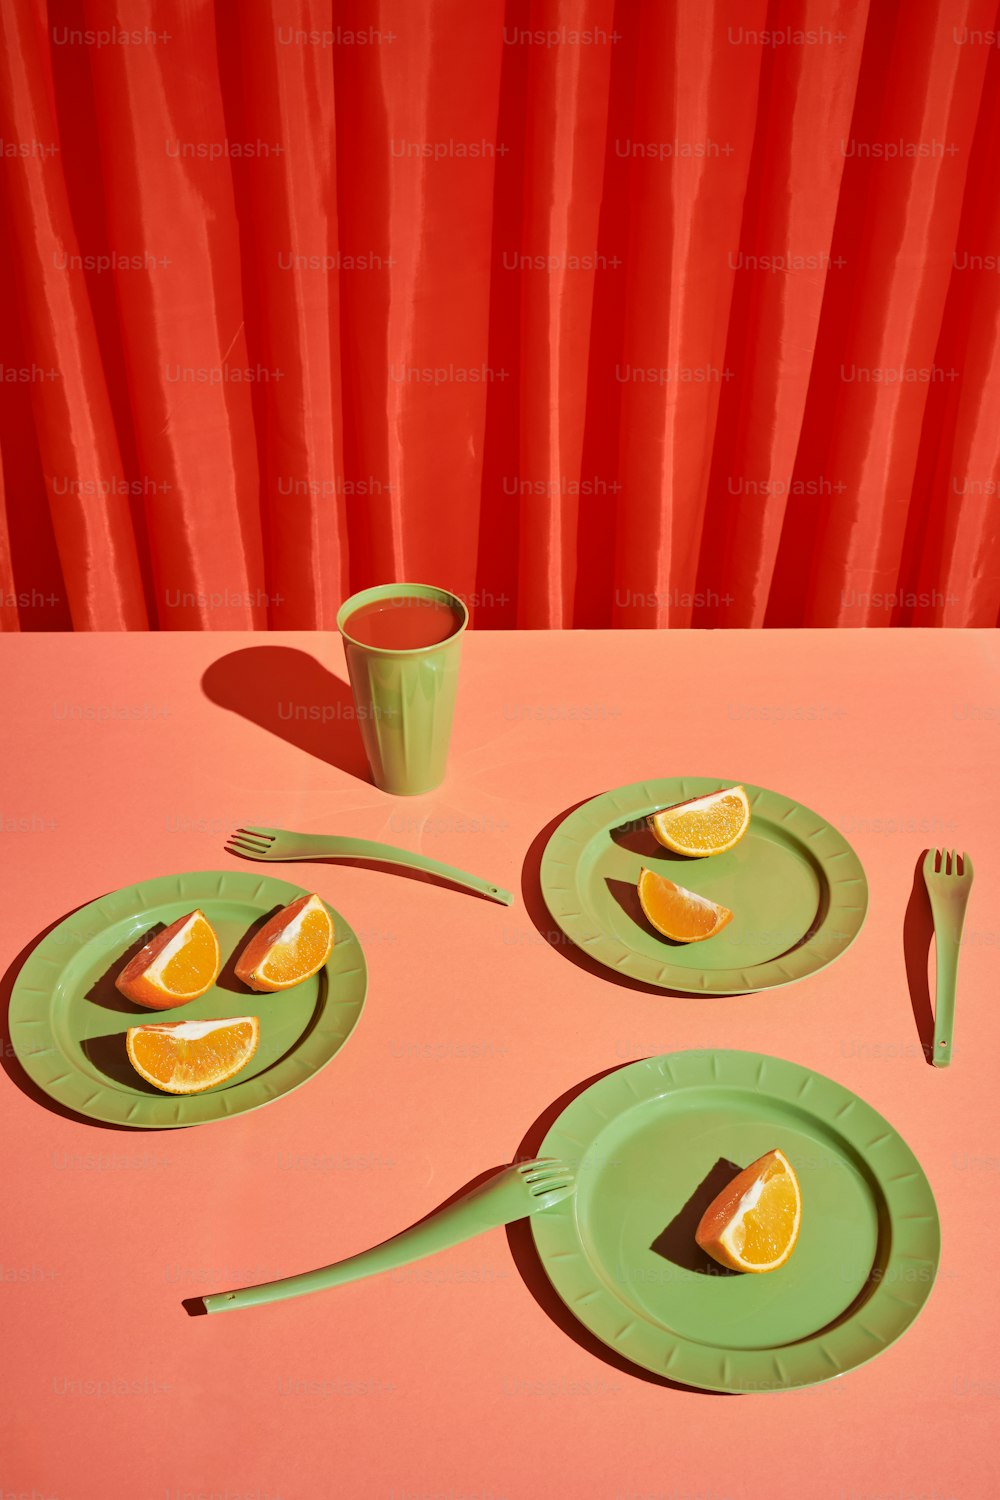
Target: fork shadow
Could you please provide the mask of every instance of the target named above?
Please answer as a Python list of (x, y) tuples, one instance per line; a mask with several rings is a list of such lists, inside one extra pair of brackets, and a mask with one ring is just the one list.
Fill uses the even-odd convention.
[[(399, 1234), (404, 1234), (433, 1218), (451, 1205), (485, 1184), (492, 1178), (505, 1170), (509, 1163), (504, 1163), (481, 1171), (413, 1223), (390, 1238), (397, 1238)], [(182, 1299), (181, 1304), (188, 1316), (201, 1316), (207, 1314), (207, 1309), (204, 1304), (203, 1296), (216, 1294), (207, 1293)], [(289, 1275), (299, 1274), (290, 1270)]]
[(232, 651), (210, 663), (200, 681), (205, 696), (215, 704), (237, 714), (309, 754), (371, 785), (371, 776), (360, 733), (350, 685), (323, 666), (315, 657), (295, 648), (273, 645), (256, 645)]
[[(529, 1219), (523, 1219), (507, 1226), (506, 1232), (512, 1256), (518, 1271), (533, 1299), (561, 1331), (587, 1352), (617, 1371), (659, 1387), (698, 1396), (727, 1397), (738, 1393), (703, 1390), (674, 1381), (635, 1364), (601, 1341), (578, 1320), (558, 1295), (547, 1276), (535, 1246)], [(595, 1082), (617, 1071), (620, 1064), (605, 1069), (574, 1085), (544, 1109), (528, 1129), (518, 1147), (515, 1161), (536, 1157), (548, 1131), (568, 1105)], [(658, 1239), (657, 1246), (664, 1253)]]
[[(461, 885), (447, 876), (430, 871), (418, 870), (390, 861), (359, 857), (335, 856), (316, 856), (306, 860), (288, 860), (287, 864), (322, 864), (373, 871), (413, 880), (461, 894), (475, 900), (485, 901), (493, 905), (499, 904), (494, 897)], [(252, 864), (262, 863), (235, 845), (227, 843), (226, 852), (231, 856)]]
[(933, 1042), (935, 1022), (928, 979), (928, 957), (934, 930), (932, 913), (923, 875), (923, 864), (927, 850), (923, 850), (916, 861), (911, 888), (903, 920), (903, 952), (910, 1000), (917, 1032), (926, 1063), (933, 1067)]

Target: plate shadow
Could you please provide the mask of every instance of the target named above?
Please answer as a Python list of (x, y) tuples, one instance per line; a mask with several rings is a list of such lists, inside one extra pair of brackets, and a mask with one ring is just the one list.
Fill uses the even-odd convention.
[(311, 755), (371, 785), (372, 780), (359, 729), (350, 684), (333, 674), (310, 654), (287, 646), (262, 645), (242, 648), (222, 656), (208, 666), (202, 677), (202, 690), (212, 703), (239, 715)]

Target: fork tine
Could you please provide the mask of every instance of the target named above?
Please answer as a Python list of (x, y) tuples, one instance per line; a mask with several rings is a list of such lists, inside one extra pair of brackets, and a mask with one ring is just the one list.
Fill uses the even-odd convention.
[(275, 833), (272, 829), (252, 827), (248, 825), (241, 825), (237, 832), (248, 834), (255, 837), (273, 841), (275, 837)]
[(252, 857), (263, 858), (268, 858), (269, 856), (266, 846), (253, 844), (230, 838), (225, 847), (227, 852), (235, 853)]
[(240, 832), (237, 832), (229, 836), (229, 842), (237, 842), (262, 851), (268, 851), (272, 845), (262, 840)]

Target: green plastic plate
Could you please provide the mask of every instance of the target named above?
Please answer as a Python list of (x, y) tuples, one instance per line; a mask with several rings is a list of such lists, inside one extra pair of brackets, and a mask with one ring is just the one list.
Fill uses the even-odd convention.
[[(662, 1376), (702, 1389), (737, 1392), (791, 1389), (832, 1379), (879, 1355), (911, 1325), (930, 1293), (940, 1252), (939, 1221), (930, 1185), (909, 1147), (882, 1116), (837, 1082), (784, 1060), (746, 1052), (708, 1050), (677, 1053), (632, 1063), (598, 1080), (570, 1103), (548, 1131), (538, 1156), (563, 1158), (579, 1166), (576, 1194), (530, 1220), (536, 1246), (555, 1291), (575, 1316), (616, 1353)], [(785, 1151), (801, 1183), (803, 1208), (799, 1240), (786, 1266), (764, 1275), (727, 1272), (702, 1254), (692, 1239), (702, 1212), (735, 1172), (774, 1147)]]
[[(230, 1117), (266, 1105), (307, 1081), (337, 1054), (361, 1016), (367, 985), (366, 963), (359, 941), (347, 921), (330, 906), (336, 939), (328, 964), (316, 976), (281, 994), (253, 994), (233, 976), (233, 958), (258, 920), (306, 892), (283, 880), (244, 871), (207, 871), (158, 878), (108, 894), (74, 912), (43, 938), (23, 964), (10, 997), (10, 1038), (24, 1070), (49, 1096), (73, 1111), (97, 1120), (141, 1128), (191, 1126)], [(161, 1021), (247, 1015), (260, 1016), (261, 1038), (252, 1061), (233, 1081), (199, 1095), (180, 1098), (157, 1091), (134, 1072), (125, 1053), (125, 1031), (131, 1026)], [(216, 985), (197, 1001), (157, 1013), (131, 1004), (114, 988), (114, 978), (141, 937), (197, 907), (205, 913), (219, 936), (224, 964)]]
[[(666, 989), (718, 995), (751, 992), (795, 982), (825, 967), (843, 953), (861, 930), (867, 910), (868, 886), (860, 860), (842, 835), (815, 813), (780, 794), (744, 783), (752, 813), (749, 830), (732, 851), (707, 858), (686, 858), (661, 847), (645, 823), (646, 815), (662, 807), (737, 783), (729, 778), (683, 777), (639, 782), (595, 797), (569, 814), (552, 834), (541, 860), (540, 884), (548, 909), (563, 932), (593, 959), (630, 978)], [(643, 865), (733, 910), (735, 918), (719, 934), (701, 943), (677, 944), (661, 936), (648, 924), (639, 905), (636, 884)]]

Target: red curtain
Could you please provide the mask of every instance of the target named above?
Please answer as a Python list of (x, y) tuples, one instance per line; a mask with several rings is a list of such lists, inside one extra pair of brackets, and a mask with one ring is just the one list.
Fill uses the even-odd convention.
[(338, 602), (353, 588), (406, 577), (443, 584), (466, 597), (480, 627), (994, 626), (1000, 605), (1000, 14), (993, 0), (329, 0), (4, 0), (0, 77), (1, 623), (5, 629), (332, 628)]

